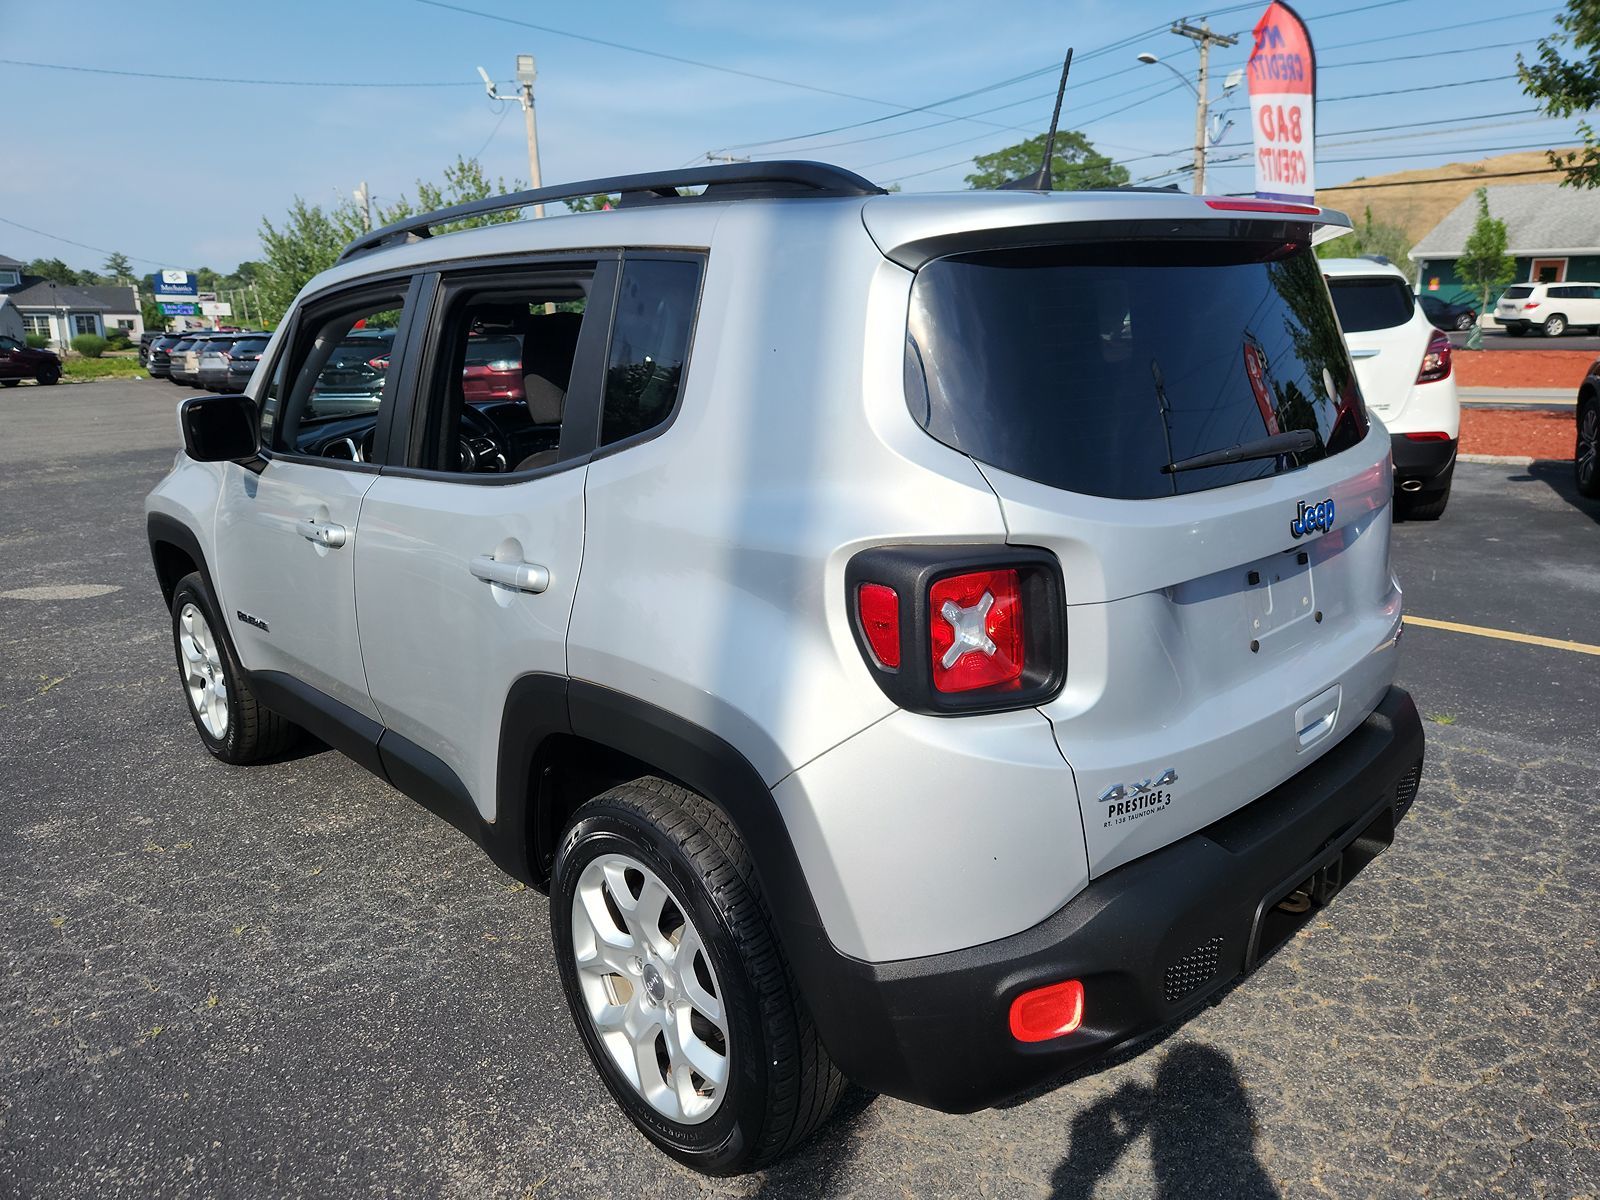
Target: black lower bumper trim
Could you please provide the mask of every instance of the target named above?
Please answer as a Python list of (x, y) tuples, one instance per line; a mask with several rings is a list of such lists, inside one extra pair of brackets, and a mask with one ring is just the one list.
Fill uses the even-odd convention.
[(1401, 433), (1391, 434), (1391, 449), (1396, 483), (1414, 480), (1425, 484), (1439, 479), (1453, 464), (1457, 454), (1457, 439), (1413, 440)]
[[(808, 1000), (829, 1053), (847, 1076), (867, 1088), (944, 1111), (963, 1112), (991, 1106), (1058, 1075), (1091, 1066), (1124, 1044), (1179, 1019), (1268, 955), (1387, 845), (1415, 793), (1424, 748), (1421, 724), (1409, 694), (1392, 688), (1372, 714), (1337, 746), (1272, 792), (1211, 826), (1101, 877), (1040, 926), (997, 942), (932, 957), (872, 964), (836, 955), (826, 986), (808, 989)], [(1054, 1041), (1026, 1044), (1013, 1040), (1006, 1019), (1012, 999), (1028, 989), (1071, 978), (1082, 981), (1087, 1000), (1081, 1029)]]

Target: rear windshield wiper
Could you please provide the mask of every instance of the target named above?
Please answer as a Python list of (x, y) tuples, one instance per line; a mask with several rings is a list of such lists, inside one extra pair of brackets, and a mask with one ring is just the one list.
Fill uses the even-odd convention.
[(1316, 447), (1318, 439), (1314, 430), (1296, 429), (1170, 462), (1161, 468), (1162, 473), (1173, 474), (1177, 472), (1223, 465), (1239, 462), (1307, 452)]

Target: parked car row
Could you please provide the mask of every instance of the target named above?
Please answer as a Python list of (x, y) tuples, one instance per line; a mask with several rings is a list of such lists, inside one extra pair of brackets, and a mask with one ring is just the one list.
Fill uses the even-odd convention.
[(150, 342), (145, 363), (149, 376), (214, 392), (243, 392), (270, 337), (269, 333), (248, 331), (189, 331), (162, 335)]

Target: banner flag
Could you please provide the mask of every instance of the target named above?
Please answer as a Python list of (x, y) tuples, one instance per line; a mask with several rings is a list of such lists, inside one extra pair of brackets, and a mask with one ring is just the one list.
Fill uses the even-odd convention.
[(1255, 151), (1256, 195), (1261, 198), (1312, 204), (1315, 196), (1314, 158), (1315, 58), (1310, 36), (1302, 19), (1288, 4), (1273, 0), (1254, 28), (1254, 42), (1247, 68)]

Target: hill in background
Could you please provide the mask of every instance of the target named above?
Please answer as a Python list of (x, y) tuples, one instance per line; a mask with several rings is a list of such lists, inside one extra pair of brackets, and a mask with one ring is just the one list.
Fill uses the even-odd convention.
[[(1375, 222), (1402, 227), (1413, 245), (1479, 186), (1544, 182), (1556, 174), (1543, 151), (1529, 151), (1466, 162), (1460, 162), (1366, 178), (1351, 182), (1393, 184), (1385, 187), (1331, 187), (1318, 190), (1317, 204), (1347, 212), (1358, 226), (1366, 209), (1370, 206)], [(1510, 178), (1480, 178), (1515, 171), (1543, 171), (1545, 175), (1523, 175)]]

